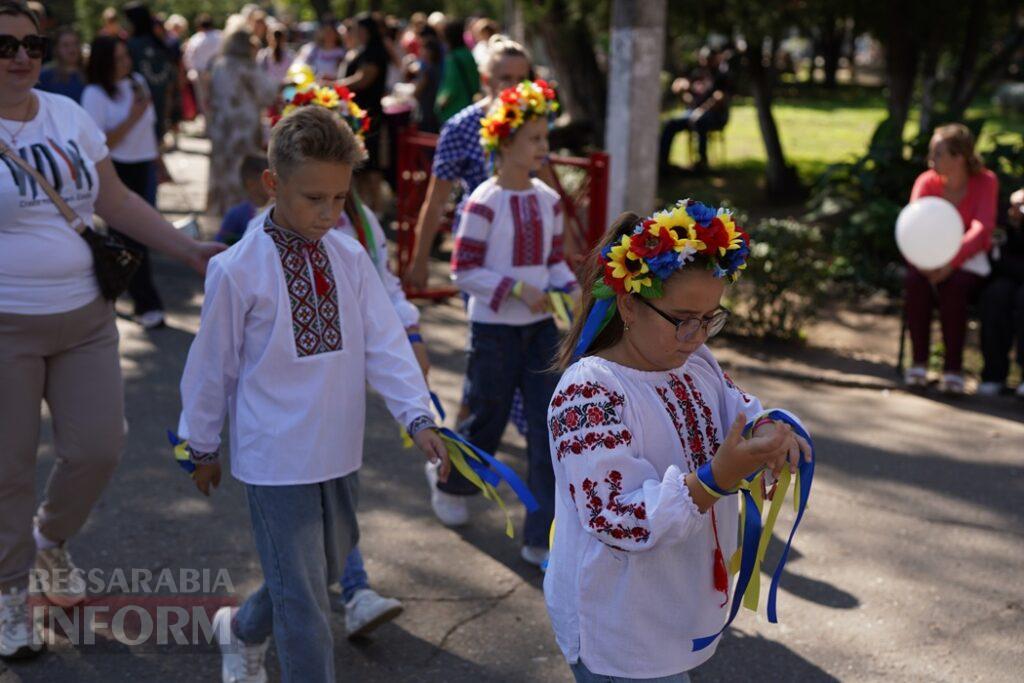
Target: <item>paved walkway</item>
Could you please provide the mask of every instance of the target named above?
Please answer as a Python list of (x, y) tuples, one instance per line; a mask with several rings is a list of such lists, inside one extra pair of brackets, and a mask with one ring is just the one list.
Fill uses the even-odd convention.
[[(1024, 560), (1024, 426), (1021, 405), (1009, 400), (945, 402), (882, 388), (858, 388), (776, 375), (770, 358), (759, 360), (726, 344), (719, 355), (736, 369), (732, 377), (767, 403), (790, 407), (804, 418), (818, 444), (819, 465), (813, 498), (780, 592), (780, 626), (744, 610), (712, 660), (693, 674), (694, 681), (1017, 680), (1024, 643), (1024, 592), (1019, 579)], [(571, 677), (556, 648), (544, 608), (539, 572), (519, 560), (517, 543), (504, 538), (498, 511), (477, 500), (473, 527), (456, 533), (433, 522), (419, 456), (401, 449), (397, 432), (378, 397), (370, 397), (362, 481), (362, 545), (374, 587), (405, 602), (406, 613), (362, 644), (345, 640), (341, 614), (335, 620), (336, 661), (340, 679), (365, 682), (424, 681), (571, 681)], [(170, 311), (168, 328), (148, 334), (129, 322), (120, 323), (130, 429), (127, 449), (113, 482), (71, 550), (80, 566), (106, 569), (225, 568), (241, 597), (256, 587), (261, 576), (250, 533), (244, 491), (229, 477), (211, 499), (204, 499), (171, 461), (162, 431), (175, 424), (179, 406), (177, 385), (201, 306), (201, 281), (178, 266), (158, 258), (157, 279)], [(212, 649), (73, 648), (59, 641), (44, 659), (0, 669), (0, 681), (217, 681), (220, 659)], [(461, 306), (451, 303), (426, 307), (424, 324), (435, 366), (431, 381), (451, 413), (458, 400), (463, 366), (464, 322)], [(174, 155), (171, 167), (196, 193), (206, 169), (195, 155)], [(524, 442), (510, 430), (501, 457), (522, 472)], [(40, 489), (54, 457), (47, 437), (37, 472)], [(162, 193), (162, 207), (175, 206), (174, 189)], [(777, 556), (781, 543), (775, 540), (768, 556)]]

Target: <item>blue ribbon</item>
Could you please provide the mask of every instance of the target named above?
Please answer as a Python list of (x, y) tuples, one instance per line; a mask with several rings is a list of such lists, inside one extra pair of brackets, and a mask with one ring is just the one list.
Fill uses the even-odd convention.
[[(729, 618), (718, 632), (710, 636), (694, 639), (692, 651), (700, 651), (712, 643), (729, 627), (739, 611), (743, 598), (752, 576), (761, 535), (761, 515), (749, 488), (742, 488), (746, 509), (740, 569), (738, 573)], [(783, 411), (774, 410), (766, 414), (770, 419), (787, 423), (793, 427), (794, 432), (805, 439), (811, 447), (812, 457), (810, 463), (802, 459), (798, 467), (800, 476), (800, 498), (796, 516), (790, 534), (773, 575), (769, 591), (767, 614), (770, 623), (777, 623), (777, 592), (780, 579), (796, 532), (804, 513), (812, 484), (815, 460), (813, 442), (808, 434), (793, 418)], [(753, 481), (760, 472), (755, 472), (746, 478), (747, 483)], [(745, 431), (753, 426), (752, 422), (746, 425)]]
[(446, 414), (444, 410), (440, 400), (437, 394), (430, 390), (430, 397), (437, 412), (442, 422), (446, 420)]
[[(190, 459), (181, 459), (176, 452), (175, 455), (175, 460), (182, 469), (191, 475), (195, 471), (196, 467), (194, 463), (192, 463)], [(167, 432), (168, 439), (172, 447), (176, 449), (185, 443), (174, 431), (168, 429)]]
[(574, 360), (578, 359), (585, 354), (598, 334), (602, 331), (606, 324), (613, 306), (616, 302), (615, 297), (596, 300), (587, 318), (578, 343), (574, 351)]
[(519, 498), (529, 512), (533, 512), (539, 509), (539, 504), (529, 489), (513, 470), (490, 454), (480, 449), (452, 430), (442, 427), (439, 431), (443, 435), (468, 447), (490, 467), (487, 467), (471, 458), (465, 459), (479, 476), (494, 487), (503, 479)]

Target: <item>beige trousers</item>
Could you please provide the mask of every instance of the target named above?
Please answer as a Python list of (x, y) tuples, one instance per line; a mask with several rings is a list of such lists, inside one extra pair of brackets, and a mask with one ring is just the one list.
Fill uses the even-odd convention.
[[(112, 304), (99, 298), (86, 306), (66, 313), (47, 315), (24, 315), (0, 313), (0, 590), (26, 586), (36, 551), (32, 530), (34, 513), (43, 536), (55, 541), (66, 541), (82, 527), (120, 460), (124, 436), (124, 401), (118, 350), (118, 336)], [(47, 483), (41, 504), (36, 509), (35, 480), (43, 399), (47, 402), (52, 418), (56, 461)]]

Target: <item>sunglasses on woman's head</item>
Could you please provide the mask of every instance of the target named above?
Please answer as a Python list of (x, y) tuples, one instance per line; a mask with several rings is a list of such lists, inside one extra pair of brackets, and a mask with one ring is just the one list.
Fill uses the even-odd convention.
[(48, 43), (48, 38), (40, 35), (28, 35), (21, 39), (16, 38), (15, 36), (4, 34), (0, 34), (0, 59), (11, 59), (15, 58), (20, 47), (24, 47), (25, 51), (29, 58), (34, 59), (41, 59), (45, 54)]

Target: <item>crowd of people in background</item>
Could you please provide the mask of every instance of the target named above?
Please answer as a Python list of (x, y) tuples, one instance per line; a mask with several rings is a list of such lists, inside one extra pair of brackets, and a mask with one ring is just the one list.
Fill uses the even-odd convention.
[[(281, 91), (294, 67), (309, 66), (321, 84), (340, 84), (355, 92), (359, 105), (367, 110), (373, 128), (365, 140), (369, 157), (359, 188), (369, 205), (380, 209), (381, 182), (394, 180), (396, 132), (411, 122), (421, 131), (437, 133), (446, 121), (481, 96), (480, 69), (487, 55), (486, 41), (498, 32), (498, 23), (488, 18), (464, 19), (417, 12), (407, 20), (366, 12), (339, 22), (329, 17), (315, 23), (300, 23), (271, 15), (255, 4), (247, 5), (219, 26), (208, 14), (198, 14), (191, 24), (185, 16), (152, 14), (144, 3), (131, 3), (119, 11), (112, 7), (105, 9), (93, 39), (125, 42), (133, 71), (139, 74), (146, 87), (145, 97), (151, 102), (156, 143), (161, 152), (174, 148), (182, 121), (199, 120), (212, 145), (207, 211), (220, 216), (245, 197), (238, 170), (245, 155), (263, 153), (269, 134), (269, 121), (281, 104)], [(81, 30), (64, 26), (54, 31), (52, 51), (37, 88), (69, 96), (80, 104), (89, 78), (88, 61), (96, 44), (83, 44)], [(158, 160), (153, 160), (159, 174), (164, 172)]]

